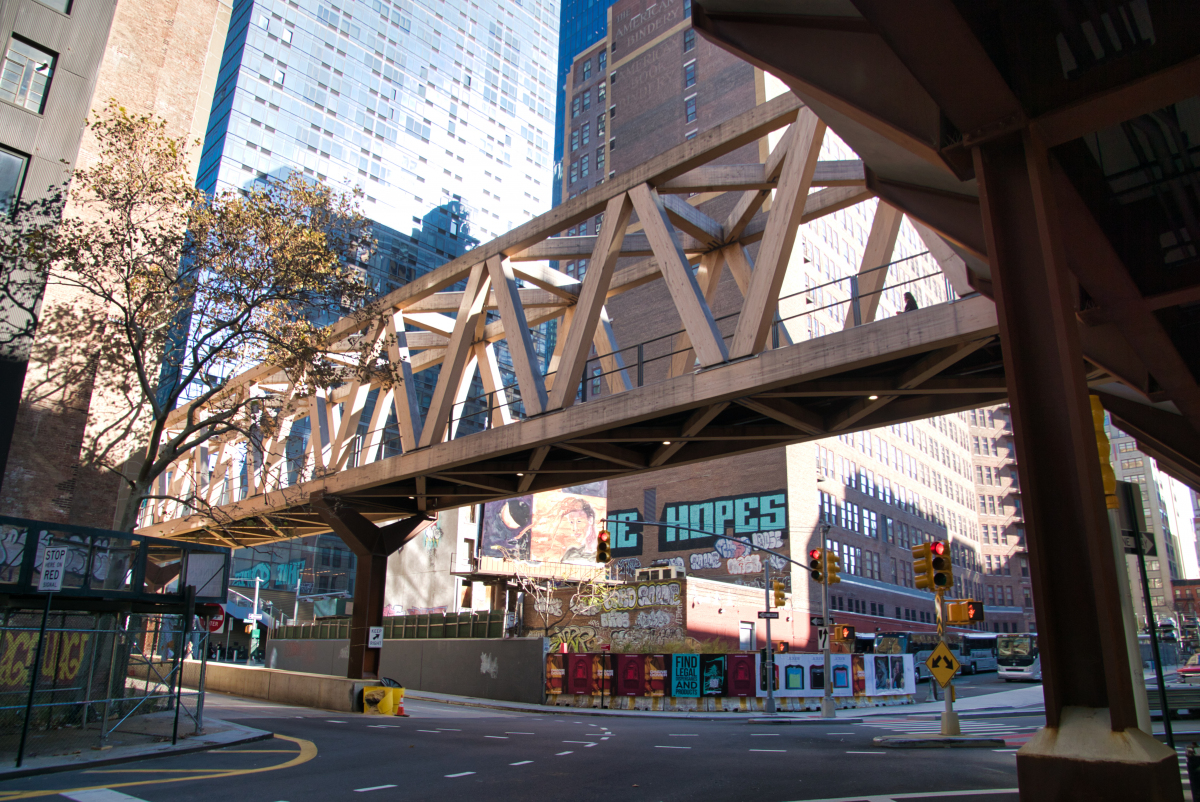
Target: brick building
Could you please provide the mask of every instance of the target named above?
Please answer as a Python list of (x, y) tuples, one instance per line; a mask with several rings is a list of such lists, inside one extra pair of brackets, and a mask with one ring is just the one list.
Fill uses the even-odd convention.
[(1030, 575), (1010, 410), (1007, 404), (966, 412), (970, 433), (983, 560), (985, 610), (992, 630), (998, 632), (1036, 632)]
[[(31, 200), (67, 176), (59, 159), (85, 166), (97, 157), (97, 144), (83, 122), (113, 98), (132, 113), (154, 113), (167, 120), (169, 136), (203, 137), (231, 11), (229, 0), (121, 0), (22, 0), (4, 4), (2, 23), (9, 43), (23, 43), (51, 60), (40, 106), (0, 104), (0, 157), (25, 160), (15, 191), (22, 200)], [(18, 405), (0, 401), (0, 419), (15, 409), (15, 426), (6, 465), (0, 448), (0, 470), (4, 470), (0, 509), (13, 516), (112, 528), (120, 484), (111, 473), (85, 455), (109, 448), (128, 455), (137, 444), (111, 438), (132, 405), (109, 377), (97, 376), (88, 361), (87, 338), (103, 336), (98, 328), (86, 325), (91, 316), (78, 310), (79, 299), (63, 288), (51, 285), (42, 300), (41, 321), (63, 318), (75, 322), (66, 338), (56, 339), (44, 324), (31, 344), (32, 354)], [(198, 147), (190, 155), (194, 171), (200, 158)]]

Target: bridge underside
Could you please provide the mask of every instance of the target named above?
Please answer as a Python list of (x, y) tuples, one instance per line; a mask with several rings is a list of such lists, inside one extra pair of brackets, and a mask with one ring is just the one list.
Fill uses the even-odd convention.
[[(244, 546), (331, 531), (331, 525), (308, 503), (315, 493), (376, 523), (538, 491), (706, 461), (997, 403), (1007, 394), (993, 302), (979, 295), (956, 302), (922, 309), (613, 395), (605, 396), (514, 425), (495, 428), (251, 498), (221, 510), (230, 520), (218, 529), (186, 518), (142, 530), (182, 539), (228, 544), (232, 535)], [(1106, 372), (1095, 370), (1096, 381), (1112, 381)]]

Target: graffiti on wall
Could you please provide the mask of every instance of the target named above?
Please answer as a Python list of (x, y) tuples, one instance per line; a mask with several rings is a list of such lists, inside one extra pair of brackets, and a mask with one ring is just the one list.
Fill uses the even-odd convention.
[[(85, 659), (91, 634), (82, 632), (48, 632), (39, 675), (47, 680), (69, 682), (76, 678)], [(39, 633), (31, 631), (6, 631), (0, 647), (0, 690), (8, 691), (28, 689), (33, 663), (36, 655)]]
[(235, 572), (229, 584), (241, 586), (254, 587), (256, 578), (259, 579), (263, 588), (269, 587), (273, 584), (288, 589), (294, 589), (299, 581), (306, 564), (306, 560), (302, 559), (286, 563), (274, 564), (267, 562), (258, 562), (250, 568)]
[(683, 580), (666, 580), (614, 586), (600, 604), (572, 601), (573, 589), (564, 589), (550, 599), (527, 599), (524, 612), (526, 627), (536, 632), (542, 628), (542, 609), (549, 609), (556, 616), (566, 609), (567, 615), (550, 629), (551, 649), (555, 650), (566, 644), (569, 651), (595, 651), (605, 644), (617, 649), (635, 649), (661, 645), (685, 636)]

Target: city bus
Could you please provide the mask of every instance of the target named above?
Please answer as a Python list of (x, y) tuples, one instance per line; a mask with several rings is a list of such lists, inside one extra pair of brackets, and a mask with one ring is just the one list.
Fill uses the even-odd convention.
[[(914, 654), (917, 682), (929, 678), (930, 674), (925, 663), (939, 642), (939, 638), (936, 632), (882, 632), (875, 635), (874, 654)], [(962, 662), (960, 649), (961, 639), (957, 633), (946, 633), (945, 638), (947, 646), (953, 655)]]
[(998, 676), (1008, 681), (1026, 680), (1041, 681), (1042, 673), (1036, 634), (1019, 634), (1011, 635), (999, 634), (997, 640)]
[(983, 671), (993, 671), (998, 670), (997, 633), (963, 633), (961, 643), (961, 660), (964, 674), (973, 674)]

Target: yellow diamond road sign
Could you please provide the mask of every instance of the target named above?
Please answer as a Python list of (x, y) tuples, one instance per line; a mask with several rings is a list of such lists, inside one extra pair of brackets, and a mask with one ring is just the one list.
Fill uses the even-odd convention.
[(942, 640), (937, 646), (926, 661), (926, 665), (932, 675), (938, 682), (941, 687), (945, 687), (960, 668), (960, 663)]

